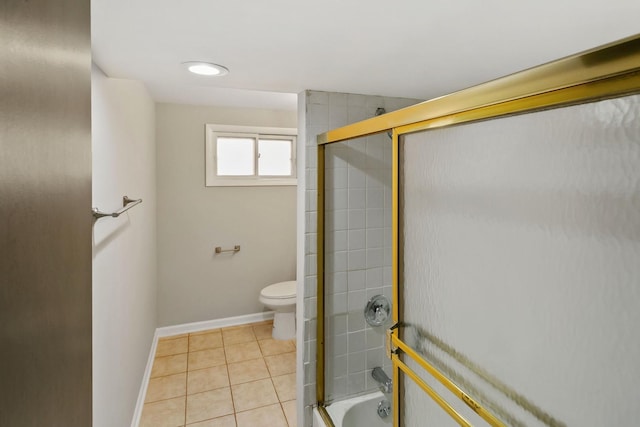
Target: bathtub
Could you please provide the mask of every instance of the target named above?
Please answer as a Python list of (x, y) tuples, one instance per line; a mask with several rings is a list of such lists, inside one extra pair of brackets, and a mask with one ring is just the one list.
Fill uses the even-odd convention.
[[(393, 421), (393, 416), (391, 415), (383, 419), (378, 416), (377, 411), (378, 403), (386, 397), (380, 392), (377, 392), (342, 401), (336, 402), (326, 408), (336, 427), (388, 427), (392, 425)], [(318, 408), (314, 408), (313, 419), (313, 427), (328, 427), (322, 419), (317, 409)]]

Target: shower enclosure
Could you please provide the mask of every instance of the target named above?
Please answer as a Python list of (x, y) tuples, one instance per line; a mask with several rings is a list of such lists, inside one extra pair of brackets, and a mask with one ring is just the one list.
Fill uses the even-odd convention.
[[(327, 132), (318, 138), (318, 302), (317, 405), (326, 425), (340, 425), (331, 407), (343, 407), (343, 400), (372, 395), (381, 425), (408, 426), (490, 425), (505, 426), (633, 425), (640, 412), (632, 397), (640, 377), (640, 343), (635, 326), (640, 322), (640, 39), (636, 36), (438, 99)], [(378, 295), (391, 301), (390, 317), (375, 303), (373, 327), (365, 321), (366, 304)], [(387, 411), (384, 400), (392, 402)]]

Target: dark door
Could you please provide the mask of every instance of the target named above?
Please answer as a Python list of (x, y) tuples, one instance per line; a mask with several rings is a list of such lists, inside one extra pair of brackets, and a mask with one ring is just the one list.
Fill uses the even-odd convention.
[(91, 373), (91, 138), (90, 99), (90, 0), (3, 0), (0, 4), (0, 426), (32, 427), (39, 426), (89, 427), (92, 423)]

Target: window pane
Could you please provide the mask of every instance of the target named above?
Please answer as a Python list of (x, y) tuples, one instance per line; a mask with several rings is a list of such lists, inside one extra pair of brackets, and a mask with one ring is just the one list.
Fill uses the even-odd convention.
[(265, 139), (259, 141), (259, 145), (258, 174), (262, 176), (290, 176), (292, 173), (292, 140), (285, 140)]
[(254, 175), (254, 138), (230, 137), (217, 137), (217, 176), (249, 176)]

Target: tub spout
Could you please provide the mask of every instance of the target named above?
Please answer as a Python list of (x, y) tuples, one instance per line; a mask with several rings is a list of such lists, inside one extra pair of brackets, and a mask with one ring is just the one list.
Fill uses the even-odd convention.
[(380, 388), (383, 392), (388, 394), (392, 392), (393, 387), (392, 386), (392, 381), (386, 374), (381, 367), (375, 367), (372, 371), (371, 375), (373, 379), (379, 383)]

